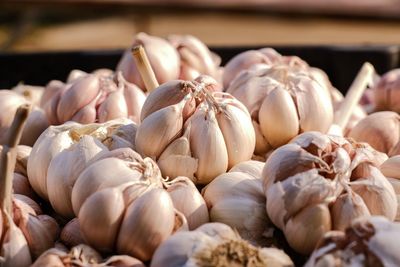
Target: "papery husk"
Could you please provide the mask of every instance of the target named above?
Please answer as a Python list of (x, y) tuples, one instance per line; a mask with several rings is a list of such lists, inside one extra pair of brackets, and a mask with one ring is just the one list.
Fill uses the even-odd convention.
[(323, 266), (329, 267), (340, 266), (397, 266), (400, 261), (396, 241), (400, 236), (400, 224), (391, 222), (384, 217), (376, 216), (371, 217), (362, 217), (353, 221), (350, 227), (346, 229), (345, 233), (337, 232), (331, 232), (327, 233), (318, 246), (304, 267)]
[(191, 180), (187, 177), (179, 176), (169, 183), (167, 187), (167, 191), (169, 194), (173, 202), (175, 208), (183, 214), (186, 218), (189, 226), (189, 230), (193, 230), (205, 223), (209, 222), (209, 216), (207, 207), (205, 201)]
[(289, 257), (282, 251), (275, 248), (256, 248), (240, 238), (229, 226), (219, 223), (208, 223), (190, 232), (179, 232), (167, 239), (157, 250), (154, 255), (151, 263), (151, 267), (156, 267), (161, 266), (165, 267), (186, 266), (272, 266), (276, 267), (285, 266), (294, 266)]

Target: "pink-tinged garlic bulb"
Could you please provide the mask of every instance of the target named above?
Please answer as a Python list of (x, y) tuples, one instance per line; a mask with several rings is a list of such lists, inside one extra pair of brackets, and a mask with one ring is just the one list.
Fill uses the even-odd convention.
[(71, 81), (62, 86), (49, 84), (47, 90), (49, 90), (50, 98), (44, 102), (44, 108), (49, 121), (52, 125), (56, 125), (64, 123), (68, 121), (74, 121), (86, 124), (96, 122), (105, 122), (113, 119), (122, 118), (128, 118), (134, 121), (139, 121), (141, 108), (145, 98), (144, 92), (135, 85), (126, 81), (120, 72), (112, 76), (105, 76), (102, 72), (90, 74), (83, 74), (77, 78), (71, 79)]
[(196, 267), (207, 266), (263, 266), (286, 267), (295, 266), (290, 258), (281, 250), (274, 248), (262, 248), (256, 247), (241, 238), (233, 229), (226, 225), (221, 223), (209, 223), (201, 226), (193, 231), (178, 232), (167, 239), (156, 251), (151, 262), (151, 267), (167, 267), (190, 266)]
[(30, 202), (34, 202), (32, 200), (24, 201), (27, 197), (23, 198), (13, 198), (13, 220), (16, 225), (22, 232), (27, 242), (32, 258), (34, 259), (38, 257), (46, 250), (54, 246), (59, 234), (59, 227), (56, 221), (51, 217), (47, 215), (41, 214), (37, 214), (34, 209), (30, 206)]
[(72, 205), (70, 201), (72, 188), (79, 175), (86, 167), (90, 163), (91, 159), (98, 155), (120, 147), (127, 147), (134, 148), (134, 142), (133, 137), (136, 130), (136, 125), (131, 121), (127, 119), (119, 119), (100, 124), (94, 124), (83, 125), (73, 122), (57, 126), (50, 126), (39, 138), (33, 147), (28, 160), (27, 168), (27, 172), (30, 184), (37, 194), (43, 199), (48, 200), (57, 213), (66, 218), (73, 218), (74, 216)]
[(143, 263), (137, 259), (126, 255), (118, 255), (112, 256), (107, 259), (103, 259), (101, 255), (97, 251), (90, 247), (81, 243), (80, 245), (75, 246), (69, 251), (58, 248), (54, 248), (50, 249), (45, 252), (33, 263), (32, 267), (41, 267), (45, 266), (58, 267), (82, 266), (105, 267), (146, 267)]
[(223, 78), (223, 85), (225, 89), (229, 87), (231, 82), (238, 76), (241, 71), (246, 70), (253, 66), (257, 64), (265, 64), (272, 65), (273, 63), (281, 58), (281, 56), (278, 52), (271, 48), (265, 48), (258, 50), (251, 50), (243, 52), (237, 55), (230, 60), (226, 65), (224, 69)]
[(253, 153), (255, 144), (255, 135), (251, 123), (250, 116), (243, 104), (227, 93), (213, 92), (218, 85), (211, 77), (202, 76), (193, 81), (186, 81), (178, 80), (165, 83), (153, 91), (146, 100), (142, 110), (142, 122), (138, 128), (135, 141), (137, 151), (143, 156), (151, 157), (157, 161), (164, 176), (173, 178), (177, 176), (185, 176), (193, 180), (195, 184), (206, 184), (238, 163), (250, 159)]
[(391, 156), (395, 155), (400, 154), (400, 131), (399, 133), (400, 125), (400, 117), (397, 113), (390, 111), (383, 111), (379, 112), (376, 112), (369, 115), (357, 123), (349, 133), (348, 136), (352, 138), (358, 142), (366, 142), (378, 151), (383, 152)]
[(322, 266), (326, 267), (349, 266), (371, 267), (374, 266), (399, 266), (400, 262), (400, 255), (398, 252), (398, 241), (400, 237), (400, 223), (394, 223), (381, 216), (373, 216), (356, 219), (344, 232), (334, 231), (326, 233), (306, 264), (305, 267), (316, 267)]
[(245, 161), (236, 165), (227, 173), (220, 175), (216, 178), (201, 191), (203, 195), (210, 212), (210, 218), (212, 222), (218, 222), (226, 224), (237, 230), (241, 237), (254, 245), (265, 247), (272, 244), (273, 227), (266, 212), (266, 200), (262, 183), (261, 175), (264, 163), (256, 161)]
[(240, 73), (227, 90), (227, 92), (231, 94), (245, 105), (252, 117), (252, 123), (256, 133), (256, 143), (255, 154), (262, 155), (289, 142), (293, 138), (302, 132), (313, 131), (327, 132), (333, 121), (333, 109), (331, 100), (328, 89), (311, 77), (309, 73), (298, 69), (298, 68), (293, 69), (283, 65), (269, 66), (263, 65), (258, 67), (249, 69)]
[[(28, 100), (21, 95), (13, 91), (9, 90), (0, 90), (0, 144), (5, 144), (7, 137), (7, 133), (12, 122), (16, 111), (18, 107), (24, 104), (31, 104)], [(42, 132), (48, 127), (49, 123), (44, 113), (41, 109), (37, 107), (33, 107), (23, 131), (21, 139), (20, 144), (24, 145), (28, 145), (32, 146)]]
[(375, 110), (379, 111), (382, 110), (386, 110), (393, 111), (399, 113), (400, 111), (400, 69), (395, 69), (390, 71), (383, 75), (373, 88), (373, 98), (375, 106)]
[(266, 209), (270, 219), (276, 226), (282, 230), (290, 246), (299, 253), (310, 254), (321, 237), (330, 230), (344, 230), (354, 219), (362, 216), (379, 215), (385, 216), (390, 220), (394, 220), (397, 212), (397, 200), (394, 188), (378, 168), (388, 156), (375, 150), (366, 144), (352, 143), (342, 137), (325, 135), (317, 132), (308, 132), (298, 136), (288, 144), (279, 148), (272, 153), (266, 162), (262, 173), (264, 189), (267, 199)]
[[(169, 236), (180, 227), (188, 228), (185, 217), (176, 212), (173, 202), (167, 191), (163, 189), (163, 179), (156, 163), (149, 158), (142, 159), (139, 154), (129, 149), (119, 149), (97, 157), (92, 164), (81, 173), (74, 186), (72, 193), (72, 202), (74, 211), (78, 216), (80, 229), (83, 237), (87, 243), (100, 251), (108, 253), (114, 251), (120, 254), (130, 255), (144, 261), (150, 260), (156, 248)], [(188, 202), (185, 198), (180, 201)]]
[(186, 80), (192, 80), (196, 79), (199, 75), (207, 75), (212, 77), (220, 82), (222, 78), (221, 76), (222, 72), (220, 66), (221, 60), (219, 56), (209, 50), (208, 47), (197, 38), (191, 35), (169, 35), (168, 38), (169, 42), (176, 48), (179, 54), (180, 58), (180, 74), (179, 79)]
[[(180, 61), (178, 52), (168, 41), (162, 38), (148, 35), (144, 33), (139, 33), (134, 38), (132, 46), (143, 45), (157, 80), (159, 84), (172, 80), (178, 79), (180, 71)], [(129, 48), (122, 57), (116, 69), (118, 71), (122, 71), (123, 76), (130, 82), (135, 84), (144, 90), (145, 86), (132, 56)]]

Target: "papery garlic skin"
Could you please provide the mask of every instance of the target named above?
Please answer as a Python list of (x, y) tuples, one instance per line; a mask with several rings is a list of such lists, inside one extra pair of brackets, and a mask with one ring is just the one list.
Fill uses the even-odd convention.
[(156, 267), (160, 266), (167, 267), (190, 266), (244, 266), (250, 262), (255, 265), (266, 266), (274, 266), (278, 267), (283, 266), (294, 266), (289, 257), (282, 251), (275, 248), (257, 248), (242, 240), (229, 226), (219, 223), (208, 223), (190, 232), (180, 232), (175, 234), (166, 240), (157, 250), (154, 255), (151, 263), (151, 267)]
[[(180, 68), (180, 64), (178, 52), (176, 50), (168, 41), (158, 37), (148, 35), (142, 32), (136, 35), (135, 35), (132, 46), (141, 45), (143, 46), (156, 77), (157, 81), (161, 84), (171, 80), (177, 79), (179, 76)], [(131, 49), (128, 49), (122, 57), (117, 67), (117, 71), (121, 71), (125, 79), (137, 85), (143, 90), (146, 88), (131, 54)]]
[(210, 212), (210, 221), (224, 223), (237, 230), (241, 237), (254, 245), (263, 246), (271, 245), (273, 231), (273, 227), (266, 212), (266, 200), (262, 185), (261, 173), (264, 165), (262, 162), (254, 161), (246, 161), (234, 166), (228, 173), (222, 174), (217, 177), (201, 191), (203, 195)]
[(236, 164), (251, 159), (256, 141), (255, 133), (251, 124), (250, 114), (240, 102), (229, 94), (215, 91), (218, 85), (211, 77), (201, 76), (193, 81), (172, 81), (160, 86), (151, 93), (143, 106), (142, 121), (138, 128), (135, 141), (137, 150), (142, 156), (150, 157), (157, 160), (163, 174), (173, 179), (178, 176), (185, 176), (191, 178), (195, 184), (207, 184), (218, 175), (223, 173)]
[(305, 265), (305, 267), (322, 266), (330, 267), (339, 266), (398, 266), (400, 263), (400, 258), (396, 242), (400, 236), (400, 224), (391, 222), (384, 217), (376, 216), (370, 217), (362, 217), (354, 220), (344, 233), (333, 231), (327, 233), (321, 241), (318, 247), (313, 253)]
[(400, 153), (397, 148), (398, 145), (399, 147), (400, 135), (399, 131), (400, 127), (400, 117), (397, 113), (390, 111), (383, 111), (379, 112), (376, 112), (369, 115), (365, 118), (358, 122), (349, 133), (349, 137), (359, 142), (365, 142), (369, 144), (378, 151), (386, 153), (391, 156)]
[(311, 253), (318, 241), (329, 230), (344, 230), (356, 218), (361, 216), (378, 215), (386, 216), (390, 220), (395, 220), (398, 205), (393, 187), (376, 166), (381, 165), (386, 156), (365, 144), (352, 143), (342, 137), (325, 135), (317, 132), (308, 132), (298, 136), (288, 144), (281, 147), (274, 151), (267, 160), (262, 173), (264, 191), (267, 198), (266, 210), (272, 222), (283, 231), (291, 247), (303, 254)]

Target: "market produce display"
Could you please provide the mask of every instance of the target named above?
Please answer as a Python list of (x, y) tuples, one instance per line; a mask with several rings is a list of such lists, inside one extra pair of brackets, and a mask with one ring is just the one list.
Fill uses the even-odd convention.
[(393, 70), (379, 77), (370, 63), (362, 65), (345, 97), (334, 87), (325, 73), (296, 56), (282, 55), (269, 47), (239, 53), (223, 67), (219, 57), (197, 38), (189, 35), (173, 35), (163, 38), (140, 33), (134, 37), (131, 49), (126, 50), (115, 70), (101, 69), (89, 73), (73, 69), (64, 81), (52, 80), (42, 87), (20, 84), (10, 90), (0, 90), (0, 266), (119, 267), (240, 266), (249, 267), (330, 266), (385, 267), (400, 266), (397, 242), (400, 235), (400, 146), (399, 126), (400, 80), (399, 70)]

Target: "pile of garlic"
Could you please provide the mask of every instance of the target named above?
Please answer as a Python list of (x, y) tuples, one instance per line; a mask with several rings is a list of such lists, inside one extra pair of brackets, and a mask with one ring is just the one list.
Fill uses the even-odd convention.
[[(364, 64), (345, 98), (331, 83), (325, 73), (295, 56), (285, 56), (270, 48), (246, 51), (234, 57), (222, 68), (220, 58), (196, 37), (188, 35), (173, 35), (163, 38), (138, 33), (133, 40), (133, 49), (125, 52), (115, 70), (101, 69), (89, 73), (73, 69), (63, 82), (53, 79), (44, 88), (20, 84), (11, 90), (0, 90), (0, 178), (0, 243), (0, 266), (136, 266), (198, 266), (271, 266), (275, 267), (308, 266), (400, 266), (395, 242), (384, 242), (385, 236), (400, 236), (399, 225), (391, 221), (400, 220), (400, 139), (397, 91), (400, 72), (394, 70), (381, 78), (373, 73), (372, 65)], [(21, 120), (21, 105), (27, 104), (32, 108), (23, 108), (25, 118)]]

